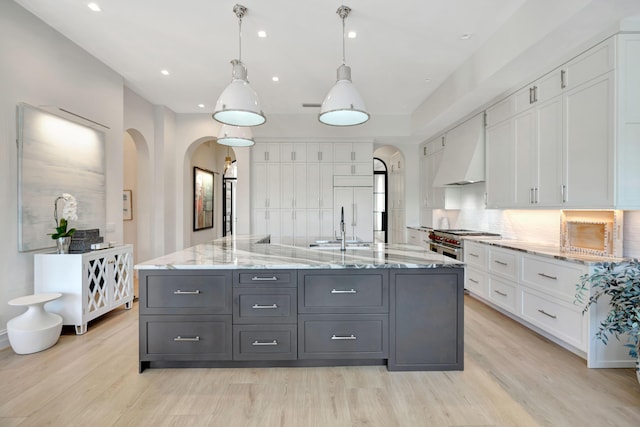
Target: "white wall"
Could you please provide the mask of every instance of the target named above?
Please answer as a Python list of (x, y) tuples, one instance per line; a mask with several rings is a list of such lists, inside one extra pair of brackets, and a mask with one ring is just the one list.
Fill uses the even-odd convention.
[(24, 310), (8, 306), (7, 301), (33, 292), (33, 253), (19, 253), (17, 249), (17, 189), (16, 106), (20, 101), (36, 106), (51, 106), (60, 107), (108, 126), (105, 135), (107, 178), (107, 223), (115, 224), (115, 232), (105, 234), (105, 240), (122, 241), (122, 214), (121, 203), (122, 179), (123, 79), (103, 64), (11, 1), (0, 1), (0, 105), (0, 196), (3, 201), (3, 207), (0, 211), (0, 221), (5, 231), (0, 247), (0, 349), (6, 345), (6, 322)]

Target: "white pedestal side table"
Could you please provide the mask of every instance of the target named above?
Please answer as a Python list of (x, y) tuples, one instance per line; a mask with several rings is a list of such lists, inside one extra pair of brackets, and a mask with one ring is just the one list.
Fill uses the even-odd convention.
[(14, 306), (26, 306), (28, 307), (26, 312), (8, 321), (7, 326), (7, 331), (10, 344), (14, 351), (18, 354), (28, 354), (38, 352), (46, 349), (54, 345), (57, 341), (61, 333), (62, 325), (62, 317), (57, 314), (48, 312), (44, 310), (44, 305), (49, 302), (57, 299), (61, 297), (62, 293), (44, 293), (40, 294), (30, 295), (9, 300), (8, 304)]

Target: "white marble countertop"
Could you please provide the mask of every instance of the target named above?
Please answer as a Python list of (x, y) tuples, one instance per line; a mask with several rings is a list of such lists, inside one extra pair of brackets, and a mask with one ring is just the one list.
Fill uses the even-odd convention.
[(208, 243), (198, 245), (135, 265), (138, 270), (145, 269), (293, 269), (324, 268), (328, 269), (351, 268), (411, 268), (464, 267), (463, 263), (429, 251), (421, 247), (409, 245), (373, 244), (368, 249), (347, 249), (344, 253), (338, 249), (322, 249), (278, 244), (260, 243), (266, 236), (245, 235), (220, 238)]
[(609, 257), (562, 250), (559, 245), (549, 245), (533, 243), (521, 240), (499, 239), (476, 238), (472, 236), (465, 237), (466, 240), (473, 241), (487, 245), (504, 248), (547, 257), (559, 260), (567, 261), (587, 265), (606, 262), (621, 262), (626, 258)]

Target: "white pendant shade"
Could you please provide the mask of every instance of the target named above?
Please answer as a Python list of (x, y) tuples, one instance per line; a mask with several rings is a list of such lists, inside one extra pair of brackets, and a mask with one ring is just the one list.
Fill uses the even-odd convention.
[(321, 122), (328, 125), (339, 126), (351, 126), (361, 124), (369, 120), (370, 116), (367, 112), (362, 98), (353, 84), (350, 77), (350, 67), (343, 64), (339, 67), (337, 72), (338, 78), (336, 83), (330, 90), (322, 104), (320, 113), (318, 117)]
[(216, 120), (224, 124), (236, 126), (256, 126), (265, 123), (266, 119), (262, 110), (257, 94), (249, 84), (247, 80), (247, 72), (243, 63), (238, 60), (233, 60), (233, 74), (232, 81), (224, 90), (218, 98), (212, 117)]
[(253, 133), (249, 127), (241, 127), (237, 126), (223, 125), (220, 130), (217, 139), (218, 144), (236, 147), (246, 147), (254, 145)]

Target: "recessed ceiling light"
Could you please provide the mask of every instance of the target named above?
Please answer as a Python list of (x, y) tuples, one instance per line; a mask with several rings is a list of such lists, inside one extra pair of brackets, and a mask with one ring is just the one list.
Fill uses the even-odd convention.
[(273, 76), (272, 79), (272, 81), (277, 82), (279, 81), (279, 77), (277, 76)]
[(433, 80), (430, 78), (425, 78), (425, 82), (428, 83), (429, 83)]
[(201, 104), (203, 103), (197, 105), (199, 106), (197, 107), (201, 108), (205, 108), (205, 104)]
[(87, 5), (89, 9), (95, 12), (100, 12), (101, 10), (101, 9), (98, 4), (92, 2)]
[(258, 37), (262, 38), (266, 38), (267, 36), (266, 32), (262, 30), (261, 30), (257, 32), (258, 36)]
[(472, 36), (473, 35), (469, 33), (465, 33), (460, 36), (460, 40), (467, 40), (471, 38)]
[(161, 69), (161, 74), (165, 75), (169, 75), (171, 73), (168, 70), (164, 69), (162, 71)]
[(348, 38), (353, 39), (357, 37), (357, 35), (356, 31), (349, 31), (348, 34)]

